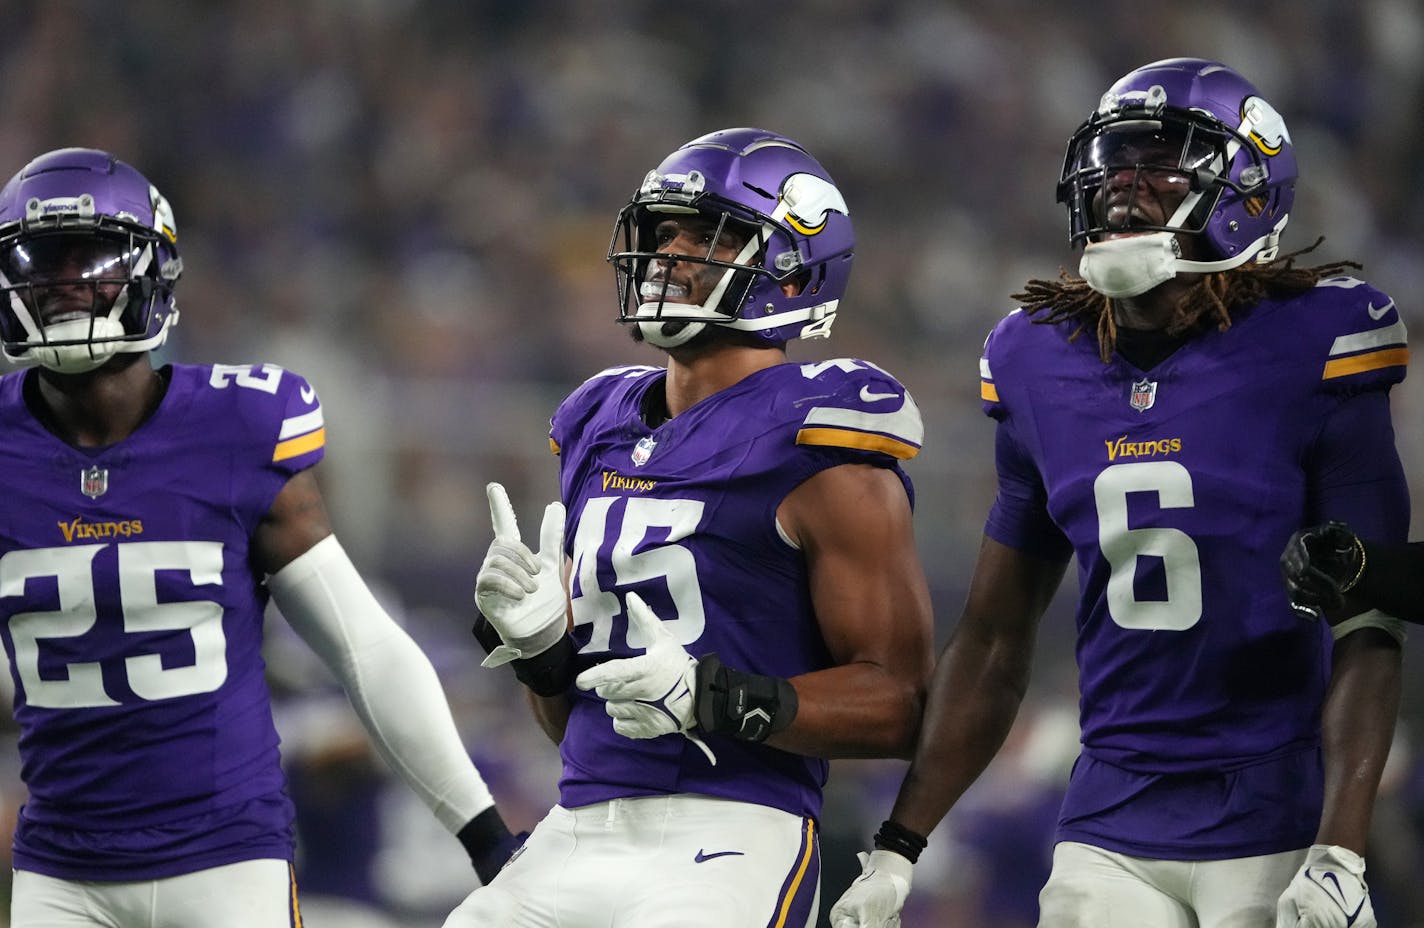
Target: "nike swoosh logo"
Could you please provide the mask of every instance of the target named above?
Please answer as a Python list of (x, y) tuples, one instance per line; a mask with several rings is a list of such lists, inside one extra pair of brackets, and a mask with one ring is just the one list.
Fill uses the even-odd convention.
[(1377, 309), (1372, 302), (1367, 305), (1367, 311), (1373, 320), (1379, 320), (1391, 309), (1396, 305), (1391, 298), (1387, 303)]
[(309, 385), (303, 384), (300, 389), (300, 393), (304, 402), (309, 405), (315, 401), (316, 395), (314, 389)]
[(1305, 874), (1307, 879), (1311, 879), (1323, 888), (1327, 879), (1334, 885), (1337, 902), (1340, 906), (1341, 910), (1346, 916), (1346, 927), (1354, 925), (1360, 914), (1365, 901), (1363, 896), (1352, 912), (1346, 911), (1347, 902), (1340, 881), (1335, 873), (1328, 871), (1315, 878), (1308, 867)]
[(709, 854), (700, 849), (694, 857), (694, 862), (699, 864), (716, 858), (728, 856), (745, 856), (744, 852), (734, 851), (724, 851), (711, 853)]
[(860, 391), (859, 395), (861, 400), (865, 402), (873, 402), (886, 399), (897, 398), (901, 395), (895, 392), (883, 393), (872, 392), (868, 386), (863, 386)]

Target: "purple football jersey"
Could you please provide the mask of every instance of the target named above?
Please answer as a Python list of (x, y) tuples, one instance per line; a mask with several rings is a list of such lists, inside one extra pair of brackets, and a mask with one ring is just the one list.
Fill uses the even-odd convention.
[(288, 478), (320, 460), (325, 442), (321, 406), (303, 378), (274, 366), (173, 366), (166, 395), (153, 415), (125, 440), (101, 449), (72, 448), (42, 427), (26, 405), (26, 385), (34, 371), (0, 377), (0, 467), (8, 476), (0, 504), (0, 630), (14, 677), (23, 777), (30, 794), (17, 823), (15, 866), (67, 879), (151, 879), (257, 857), (292, 858), (291, 819), (260, 653), (266, 590), (250, 563), (250, 538)]
[[(1334, 278), (1291, 300), (1267, 301), (1234, 316), (1230, 329), (1199, 334), (1147, 372), (1116, 355), (1104, 365), (1091, 332), (1070, 342), (1071, 326), (1036, 324), (1022, 311), (1008, 315), (989, 336), (981, 368), (984, 409), (999, 422), (1000, 493), (985, 528), (990, 538), (1040, 557), (1077, 557), (1080, 598), (1076, 621), (1083, 753), (1064, 813), (1077, 827), (1059, 838), (1112, 837), (1092, 842), (1144, 856), (1233, 856), (1309, 845), (1322, 803), (1319, 769), (1320, 711), (1330, 671), (1331, 636), (1323, 623), (1307, 622), (1290, 610), (1277, 559), (1293, 530), (1326, 517), (1348, 517), (1366, 537), (1401, 537), (1407, 501), (1388, 500), (1348, 514), (1336, 511), (1351, 485), (1388, 485), (1398, 469), (1384, 394), (1405, 375), (1406, 329), (1388, 297), (1356, 279)], [(1233, 772), (1265, 764), (1247, 778), (1255, 794), (1225, 801), (1178, 796), (1169, 823), (1145, 801), (1154, 775)], [(1340, 405), (1363, 394), (1384, 412), (1383, 428), (1364, 430), (1345, 465), (1321, 450), (1324, 424)], [(1273, 802), (1277, 807), (1265, 822), (1251, 811)], [(1112, 819), (1119, 807), (1145, 811)]]
[[(642, 653), (648, 644), (630, 633), (623, 605), (627, 592), (637, 591), (693, 656), (716, 652), (729, 667), (786, 678), (832, 666), (813, 608), (803, 556), (778, 530), (775, 511), (791, 490), (819, 471), (848, 462), (892, 468), (912, 492), (899, 463), (918, 453), (923, 426), (913, 399), (897, 380), (867, 362), (844, 359), (813, 364), (784, 364), (757, 372), (652, 429), (640, 413), (649, 391), (663, 389), (665, 369), (634, 366), (607, 370), (588, 381), (561, 404), (552, 420), (551, 441), (560, 455), (561, 491), (569, 513), (567, 537), (574, 632), (583, 665)], [(597, 695), (574, 688), (572, 713), (562, 745), (561, 803), (570, 808), (613, 798), (670, 793), (696, 793), (771, 806), (800, 816), (818, 816), (827, 762), (719, 735), (706, 738), (719, 760), (714, 768), (681, 734), (636, 741), (617, 735)]]

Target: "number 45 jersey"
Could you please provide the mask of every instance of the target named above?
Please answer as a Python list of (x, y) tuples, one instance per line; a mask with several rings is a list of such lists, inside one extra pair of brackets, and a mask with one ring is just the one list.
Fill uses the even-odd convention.
[(266, 591), (250, 560), (251, 535), (290, 476), (320, 460), (325, 439), (320, 404), (305, 380), (278, 367), (174, 366), (159, 409), (127, 439), (99, 450), (70, 447), (41, 426), (26, 404), (35, 371), (13, 373), (0, 379), (0, 467), (6, 487), (0, 498), (0, 633), (12, 667), (23, 779), (29, 792), (16, 832), (15, 866), (62, 878), (102, 880), (152, 879), (258, 857), (290, 859), (292, 810), (285, 789), (260, 652)]
[[(986, 526), (987, 535), (1013, 548), (1052, 559), (1076, 555), (1080, 590), (1077, 636), (1083, 752), (1068, 802), (1103, 811), (1151, 789), (1125, 785), (1128, 774), (1207, 774), (1297, 764), (1301, 780), (1282, 776), (1237, 816), (1229, 798), (1173, 801), (1173, 820), (1114, 821), (1113, 835), (1096, 834), (1093, 843), (1140, 856), (1242, 856), (1310, 845), (1320, 811), (1320, 711), (1330, 671), (1331, 636), (1323, 623), (1305, 620), (1289, 607), (1278, 558), (1293, 530), (1330, 518), (1346, 519), (1368, 538), (1404, 540), (1409, 506), (1390, 421), (1387, 391), (1403, 378), (1408, 356), (1405, 328), (1390, 298), (1354, 278), (1332, 278), (1293, 298), (1264, 301), (1234, 316), (1230, 328), (1197, 334), (1147, 372), (1116, 354), (1104, 364), (1091, 331), (1070, 342), (1071, 326), (1039, 324), (1020, 311), (1008, 315), (989, 336), (981, 369), (984, 410), (998, 421), (999, 494)], [(1077, 791), (1094, 760), (1114, 765), (1117, 784), (1090, 798)], [(1265, 807), (1282, 810), (1281, 821), (1268, 825), (1251, 817)], [(1162, 845), (1169, 833), (1181, 836), (1176, 851)]]
[[(680, 643), (695, 657), (715, 651), (729, 667), (787, 678), (833, 665), (812, 607), (803, 555), (778, 529), (776, 509), (796, 486), (826, 468), (852, 462), (893, 469), (912, 493), (899, 462), (917, 454), (923, 430), (917, 405), (897, 380), (867, 362), (841, 359), (817, 364), (784, 364), (761, 370), (653, 428), (644, 423), (649, 393), (664, 389), (666, 370), (648, 367), (616, 368), (593, 377), (563, 402), (552, 419), (551, 444), (560, 457), (561, 494), (569, 512), (566, 542), (572, 565), (569, 589), (582, 665), (644, 653), (647, 642), (630, 632), (623, 604), (628, 591), (639, 593)], [(617, 735), (597, 695), (571, 687), (572, 712), (562, 744), (561, 804), (571, 808), (615, 798), (675, 793), (694, 793), (765, 805), (812, 819), (819, 814), (826, 762), (723, 736), (706, 737), (719, 759), (715, 767), (681, 734), (636, 741)]]

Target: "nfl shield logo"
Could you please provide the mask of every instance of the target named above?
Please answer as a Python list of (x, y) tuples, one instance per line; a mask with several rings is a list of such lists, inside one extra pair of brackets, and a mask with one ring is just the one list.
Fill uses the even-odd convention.
[(639, 440), (631, 456), (634, 464), (640, 467), (644, 465), (649, 459), (657, 443), (651, 436), (647, 436)]
[(84, 495), (92, 499), (96, 498), (106, 493), (108, 486), (108, 469), (95, 465), (81, 471), (81, 490)]
[(1141, 412), (1149, 409), (1154, 405), (1157, 386), (1157, 382), (1145, 380), (1133, 383), (1130, 396), (1130, 403), (1131, 407)]

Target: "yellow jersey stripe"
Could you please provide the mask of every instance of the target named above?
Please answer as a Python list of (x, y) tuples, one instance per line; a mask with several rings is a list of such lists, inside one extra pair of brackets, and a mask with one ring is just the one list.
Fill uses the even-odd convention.
[(786, 922), (791, 904), (795, 900), (798, 889), (804, 877), (811, 860), (815, 845), (814, 822), (806, 818), (803, 839), (803, 853), (797, 870), (784, 896), (776, 919), (773, 923), (773, 928), (786, 928)]
[(272, 459), (273, 463), (298, 456), (324, 446), (325, 434), (324, 427), (302, 436), (278, 443), (275, 447)]
[(560, 455), (561, 449), (556, 440), (550, 437), (549, 442), (550, 451), (555, 455)]
[(981, 399), (991, 402), (998, 402), (999, 398), (995, 384), (988, 381), (981, 381)]
[(797, 433), (796, 444), (823, 446), (840, 447), (881, 452), (901, 460), (908, 460), (918, 454), (920, 448), (887, 436), (842, 429), (826, 428), (803, 428)]
[(1393, 366), (1407, 366), (1409, 359), (1409, 348), (1392, 348), (1329, 361), (1324, 366), (1322, 379), (1329, 379), (1351, 375)]

